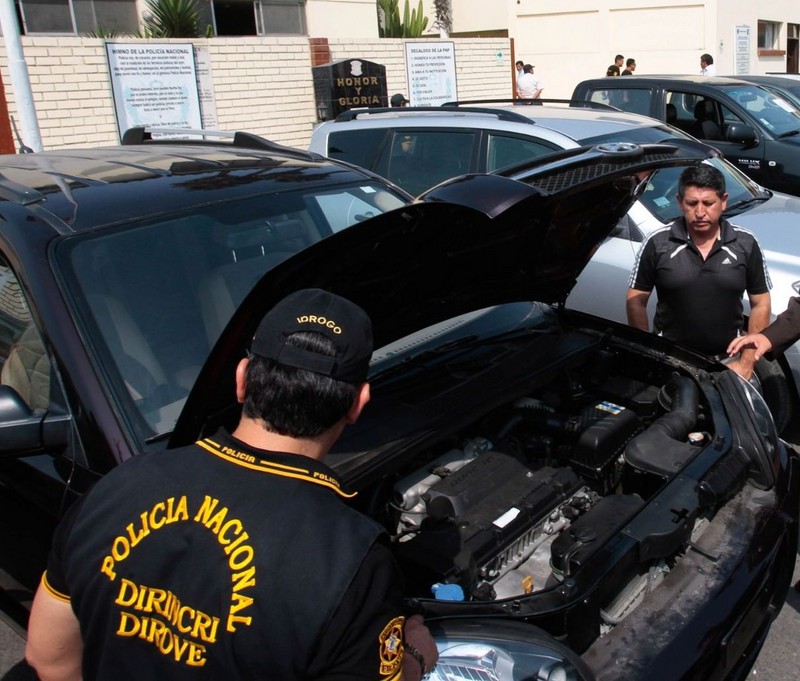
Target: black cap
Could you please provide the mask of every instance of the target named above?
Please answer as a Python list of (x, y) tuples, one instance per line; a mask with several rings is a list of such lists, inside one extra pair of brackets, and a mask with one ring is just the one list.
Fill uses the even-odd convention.
[[(366, 380), (373, 345), (371, 320), (363, 309), (346, 299), (321, 289), (304, 289), (290, 294), (272, 308), (261, 321), (253, 338), (250, 349), (253, 354), (287, 366), (306, 370), (350, 383), (360, 383)], [(335, 346), (335, 355), (329, 356), (286, 344), (288, 335), (304, 331), (320, 333), (329, 338)]]
[(408, 102), (408, 101), (402, 93), (396, 93), (391, 98), (391, 107), (399, 107)]

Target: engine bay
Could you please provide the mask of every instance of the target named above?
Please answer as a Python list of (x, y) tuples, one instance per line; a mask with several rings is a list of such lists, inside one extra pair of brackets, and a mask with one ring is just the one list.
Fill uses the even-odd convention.
[(413, 465), (398, 472), (391, 482), (381, 519), (388, 528), (410, 597), (471, 601), (490, 601), (514, 598), (556, 587), (578, 570), (637, 514), (652, 496), (710, 440), (709, 419), (694, 378), (632, 353), (630, 357), (613, 350), (588, 353), (582, 362), (571, 362), (542, 384), (477, 418), (475, 422), (412, 456)]

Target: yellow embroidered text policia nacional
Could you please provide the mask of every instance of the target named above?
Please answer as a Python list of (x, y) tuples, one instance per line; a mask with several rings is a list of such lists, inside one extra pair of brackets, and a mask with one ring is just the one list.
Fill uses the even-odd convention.
[[(373, 523), (342, 504), (343, 491), (335, 474), (320, 462), (289, 455), (254, 450), (222, 433), (183, 449), (139, 457), (126, 463), (124, 477), (110, 474), (72, 508), (60, 526), (43, 583), (51, 594), (71, 602), (86, 634), (85, 646), (95, 651), (85, 662), (84, 679), (131, 677), (144, 679), (209, 678), (259, 678), (292, 679), (316, 669), (320, 677), (343, 664), (355, 664), (351, 678), (398, 679), (402, 654), (402, 603), (395, 569)], [(240, 669), (241, 677), (228, 676), (227, 669)], [(241, 660), (257, 661), (243, 670)]]

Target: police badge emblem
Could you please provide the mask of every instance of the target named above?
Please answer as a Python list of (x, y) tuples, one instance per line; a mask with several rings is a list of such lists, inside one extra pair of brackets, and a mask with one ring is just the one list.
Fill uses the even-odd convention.
[(379, 670), (381, 677), (387, 677), (391, 679), (399, 678), (403, 653), (402, 648), (404, 617), (396, 617), (389, 622), (379, 635), (380, 655), (380, 668)]

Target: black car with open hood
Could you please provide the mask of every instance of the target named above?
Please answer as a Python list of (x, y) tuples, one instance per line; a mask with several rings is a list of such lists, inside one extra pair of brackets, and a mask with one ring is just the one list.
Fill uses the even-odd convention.
[(712, 360), (651, 335), (562, 307), (582, 267), (636, 198), (651, 170), (702, 156), (689, 146), (620, 144), (559, 154), (525, 174), (526, 182), (491, 176), (465, 176), (436, 187), (412, 204), (356, 225), (302, 251), (267, 273), (245, 298), (216, 345), (188, 397), (168, 445), (177, 447), (236, 423), (239, 408), (233, 389), (234, 370), (264, 312), (290, 291), (319, 286), (354, 300), (372, 316), (376, 346), (370, 369), (372, 400), (359, 422), (348, 428), (327, 459), (356, 496), (352, 504), (385, 526), (405, 579), (409, 603), (423, 613), (437, 637), (441, 658), (430, 679), (744, 679), (788, 590), (797, 546), (798, 458), (780, 439), (759, 389)]

